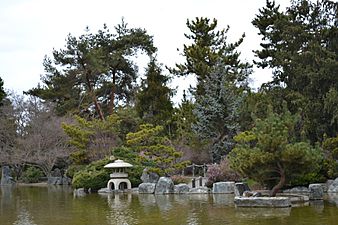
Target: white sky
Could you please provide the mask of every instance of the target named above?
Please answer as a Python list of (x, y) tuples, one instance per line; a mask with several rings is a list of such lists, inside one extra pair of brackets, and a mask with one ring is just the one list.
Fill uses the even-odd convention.
[[(176, 49), (182, 50), (183, 44), (187, 42), (183, 34), (188, 31), (185, 20), (201, 16), (212, 18), (216, 18), (220, 29), (230, 24), (229, 41), (237, 40), (245, 31), (246, 37), (241, 47), (242, 59), (251, 62), (254, 57), (252, 50), (259, 48), (260, 38), (257, 34), (258, 30), (251, 25), (252, 20), (258, 12), (258, 9), (265, 5), (266, 0), (152, 0), (57, 0), (0, 0), (0, 76), (4, 81), (6, 89), (10, 89), (20, 93), (37, 85), (40, 80), (40, 75), (44, 73), (42, 63), (44, 55), (51, 55), (53, 48), (60, 49), (65, 45), (65, 39), (68, 33), (78, 36), (84, 33), (85, 26), (89, 26), (93, 32), (102, 27), (105, 22), (112, 31), (114, 26), (121, 22), (121, 18), (124, 17), (129, 26), (145, 28), (149, 34), (154, 36), (155, 45), (158, 49), (158, 60), (165, 65), (172, 66), (177, 62), (181, 62), (182, 59)], [(255, 69), (253, 78), (255, 88), (270, 78), (270, 72)], [(174, 101), (181, 99), (181, 91), (194, 82), (188, 78), (173, 81), (173, 86), (179, 86), (178, 95)], [(283, 9), (289, 4), (289, 0), (276, 0)]]

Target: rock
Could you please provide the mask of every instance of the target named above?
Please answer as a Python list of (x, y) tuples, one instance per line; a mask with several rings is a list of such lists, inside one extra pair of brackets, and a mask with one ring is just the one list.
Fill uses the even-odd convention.
[(235, 183), (234, 192), (236, 197), (237, 196), (242, 196), (244, 191), (251, 191), (249, 187), (246, 183)]
[(260, 192), (253, 192), (252, 197), (262, 197), (262, 193)]
[(262, 195), (262, 193), (261, 192), (251, 191), (244, 191), (242, 195), (244, 197), (261, 197)]
[(189, 192), (191, 194), (206, 194), (210, 192), (210, 189), (206, 187), (200, 187), (196, 188), (191, 188)]
[(61, 173), (60, 169), (57, 168), (52, 171), (51, 172), (51, 176), (54, 177), (62, 177), (62, 173)]
[(337, 193), (338, 191), (338, 178), (337, 178), (333, 181), (332, 181), (328, 188), (328, 193)]
[(324, 193), (327, 193), (328, 189), (328, 184), (326, 183), (316, 183), (320, 185), (321, 185)]
[(191, 190), (190, 189), (188, 185), (184, 183), (176, 185), (174, 187), (174, 193), (178, 194), (187, 193)]
[(239, 207), (261, 207), (276, 208), (280, 208), (291, 207), (291, 203), (288, 197), (235, 197), (234, 201), (236, 206)]
[(155, 173), (151, 172), (148, 172), (148, 170), (146, 167), (143, 171), (142, 176), (141, 174), (141, 179), (143, 183), (157, 183), (159, 179), (159, 175)]
[(72, 179), (68, 177), (64, 176), (63, 178), (62, 176), (62, 185), (71, 185), (72, 181)]
[(136, 188), (132, 188), (131, 191), (133, 193), (139, 193), (139, 191), (138, 187), (134, 187)]
[(100, 194), (103, 193), (112, 193), (112, 190), (108, 188), (102, 188), (98, 190), (99, 195)]
[(212, 190), (214, 194), (222, 193), (223, 194), (229, 194), (234, 193), (235, 182), (217, 182), (213, 184), (213, 188)]
[(70, 178), (66, 177), (48, 177), (47, 184), (52, 185), (70, 185), (72, 181)]
[(52, 185), (61, 185), (62, 183), (62, 177), (48, 177), (47, 184)]
[(321, 184), (310, 184), (309, 187), (309, 199), (312, 200), (322, 200), (323, 198), (323, 189)]
[(2, 166), (2, 171), (1, 180), (0, 184), (3, 185), (10, 185), (15, 183), (14, 179), (11, 176), (11, 171), (9, 166)]
[(82, 197), (86, 195), (87, 194), (84, 188), (78, 188), (80, 189), (75, 189), (73, 192), (73, 196), (76, 197)]
[(138, 188), (138, 192), (141, 194), (153, 194), (155, 191), (156, 184), (154, 183), (141, 183)]
[(299, 187), (294, 187), (290, 189), (283, 190), (283, 193), (308, 193), (309, 191), (310, 190), (306, 187), (302, 186), (297, 186)]
[(155, 192), (155, 194), (169, 194), (174, 192), (174, 184), (172, 180), (170, 178), (166, 177), (160, 177), (156, 185)]

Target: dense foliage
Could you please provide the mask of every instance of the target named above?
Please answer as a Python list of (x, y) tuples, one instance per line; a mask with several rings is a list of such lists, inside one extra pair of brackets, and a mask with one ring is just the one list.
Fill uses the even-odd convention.
[(140, 130), (134, 133), (127, 134), (127, 142), (128, 146), (137, 150), (139, 154), (138, 156), (140, 161), (149, 165), (151, 172), (155, 172), (162, 175), (168, 175), (178, 171), (182, 170), (188, 162), (180, 160), (182, 153), (176, 150), (168, 138), (163, 135), (163, 126), (154, 126), (150, 124), (144, 124), (140, 126)]
[[(122, 21), (112, 32), (105, 26), (95, 33), (88, 31), (78, 37), (69, 34), (64, 48), (53, 51), (51, 57), (46, 57), (43, 64), (45, 71), (41, 78), (41, 84), (27, 92), (30, 98), (3, 92), (3, 82), (0, 77), (0, 165), (10, 165), (16, 180), (24, 170), (24, 176), (35, 179), (37, 171), (29, 166), (37, 167), (48, 177), (54, 169), (67, 170), (66, 175), (73, 178), (73, 186), (95, 190), (106, 186), (110, 173), (103, 168), (111, 155), (134, 165), (128, 172), (133, 186), (138, 186), (144, 167), (161, 175), (175, 175), (177, 182), (182, 182), (181, 171), (190, 162), (199, 164), (221, 162), (217, 165), (209, 166), (209, 183), (226, 179), (239, 180), (238, 173), (243, 177), (272, 189), (271, 196), (284, 186), (303, 185), (338, 176), (338, 76), (338, 3), (330, 0), (293, 0), (285, 11), (273, 1), (268, 0), (265, 7), (261, 8), (252, 23), (262, 37), (261, 48), (255, 51), (256, 57), (253, 63), (259, 67), (272, 69), (272, 82), (265, 83), (256, 91), (250, 90), (248, 79), (252, 72), (252, 64), (241, 60), (239, 48), (244, 39), (244, 34), (237, 42), (229, 43), (227, 38), (229, 27), (219, 29), (217, 20), (201, 17), (187, 20), (186, 42), (181, 52), (184, 59), (166, 72), (156, 58), (156, 48), (153, 44), (153, 38), (142, 28), (130, 28)], [(176, 105), (171, 102), (175, 90), (170, 87), (171, 77), (191, 75), (197, 79), (196, 86), (184, 92), (181, 102)], [(138, 70), (139, 62), (136, 57), (144, 52), (149, 64), (142, 70)]]
[(297, 117), (292, 115), (287, 111), (281, 115), (279, 115), (270, 111), (266, 119), (263, 120), (259, 119), (255, 119), (255, 125), (251, 130), (245, 131), (239, 134), (234, 138), (237, 142), (235, 148), (230, 152), (228, 156), (231, 168), (243, 175), (253, 179), (269, 186), (273, 186), (270, 195), (275, 196), (278, 191), (288, 182), (300, 176), (304, 176), (308, 173), (314, 172), (318, 172), (322, 157), (321, 150), (317, 147), (313, 147), (307, 142), (296, 140), (293, 132), (297, 122)]
[(266, 7), (262, 8), (252, 23), (257, 28), (262, 36), (261, 50), (254, 51), (259, 59), (255, 63), (261, 68), (269, 67), (273, 69), (273, 81), (268, 85), (273, 89), (277, 88), (281, 93), (281, 97), (288, 102), (289, 109), (292, 113), (301, 112), (303, 126), (306, 136), (310, 139), (312, 143), (323, 139), (323, 135), (326, 134), (331, 137), (336, 135), (338, 128), (337, 111), (335, 107), (337, 103), (338, 81), (336, 74), (338, 74), (338, 23), (337, 19), (338, 9), (338, 3), (333, 1), (325, 0), (314, 1), (302, 0), (291, 1), (291, 5), (284, 13), (275, 2), (267, 1)]
[(6, 93), (5, 93), (3, 85), (4, 85), (2, 78), (0, 76), (0, 106), (2, 101), (6, 95)]
[(128, 103), (133, 99), (135, 88), (134, 84), (138, 76), (136, 64), (131, 60), (139, 51), (143, 51), (150, 55), (157, 50), (153, 45), (152, 37), (147, 34), (145, 30), (137, 28), (127, 29), (127, 24), (123, 22), (115, 28), (115, 33), (110, 33), (109, 29), (105, 26), (95, 34), (88, 32), (78, 38), (71, 35), (67, 36), (67, 41), (65, 49), (57, 50), (53, 50), (53, 58), (46, 57), (44, 61), (44, 65), (46, 73), (42, 78), (43, 85), (36, 88), (31, 89), (28, 93), (49, 101), (56, 102), (59, 115), (63, 115), (69, 112), (78, 113), (82, 115), (98, 117), (102, 120), (108, 115), (113, 112), (116, 106), (122, 103)]

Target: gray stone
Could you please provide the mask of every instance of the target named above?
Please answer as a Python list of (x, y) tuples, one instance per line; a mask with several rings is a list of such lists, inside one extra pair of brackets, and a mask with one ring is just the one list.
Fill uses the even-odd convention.
[(80, 189), (75, 189), (73, 192), (74, 197), (82, 197), (86, 195), (87, 194), (84, 188), (78, 188)]
[(156, 186), (155, 190), (155, 194), (169, 194), (174, 192), (174, 184), (171, 178), (165, 177), (160, 177), (160, 178), (157, 183)]
[(141, 174), (141, 179), (143, 183), (157, 183), (159, 179), (159, 175), (153, 172), (149, 172), (147, 168), (146, 167), (143, 171), (142, 176)]
[(188, 193), (190, 190), (189, 186), (187, 184), (183, 183), (181, 184), (175, 185), (174, 188), (174, 193), (180, 194), (184, 193)]
[(138, 192), (141, 194), (153, 194), (155, 191), (156, 184), (154, 183), (141, 183), (138, 188)]
[(210, 189), (206, 187), (200, 187), (196, 188), (191, 188), (189, 192), (191, 194), (206, 194), (210, 192)]
[(217, 193), (224, 194), (229, 194), (234, 193), (235, 182), (217, 182), (213, 184), (213, 187), (212, 192), (215, 194), (219, 194)]
[(290, 189), (283, 190), (283, 193), (308, 193), (309, 191), (310, 190), (306, 187), (302, 186), (297, 186), (299, 187), (294, 187)]
[(61, 173), (60, 169), (57, 168), (52, 171), (51, 172), (51, 176), (54, 177), (62, 177), (62, 173)]
[(252, 195), (252, 197), (262, 197), (262, 193), (260, 192), (258, 192), (254, 191)]
[(52, 185), (70, 185), (72, 181), (70, 178), (66, 177), (55, 177), (51, 176), (53, 177), (48, 177), (47, 184)]
[(72, 181), (72, 179), (68, 177), (64, 176), (63, 178), (62, 176), (62, 185), (71, 185)]
[(249, 187), (246, 183), (235, 183), (234, 192), (236, 197), (237, 196), (242, 196), (244, 191), (251, 191)]
[(251, 191), (244, 191), (242, 195), (244, 197), (261, 197), (262, 195), (262, 193), (261, 192)]
[(15, 183), (14, 179), (11, 176), (11, 171), (9, 166), (2, 166), (2, 171), (1, 180), (0, 184), (3, 185), (11, 185)]
[(338, 191), (338, 178), (337, 178), (333, 181), (332, 181), (328, 188), (328, 193), (337, 193)]
[(259, 207), (276, 208), (280, 208), (291, 207), (291, 203), (288, 197), (235, 197), (234, 201), (236, 206), (239, 207)]
[(139, 193), (139, 191), (138, 187), (134, 187), (136, 188), (132, 188), (131, 191), (133, 193)]
[(323, 189), (321, 184), (310, 184), (309, 187), (309, 199), (312, 200), (322, 200), (323, 198)]
[(48, 177), (47, 184), (52, 185), (61, 185), (62, 183), (62, 177)]
[(108, 188), (102, 188), (98, 190), (99, 195), (100, 194), (103, 193), (112, 193), (112, 190)]

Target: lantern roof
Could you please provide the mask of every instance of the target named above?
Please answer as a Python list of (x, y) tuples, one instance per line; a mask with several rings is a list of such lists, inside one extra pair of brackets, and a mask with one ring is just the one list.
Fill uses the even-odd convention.
[(116, 159), (118, 160), (116, 160), (112, 163), (110, 163), (104, 166), (104, 168), (122, 168), (133, 167), (133, 165), (129, 163), (125, 162), (122, 160)]

